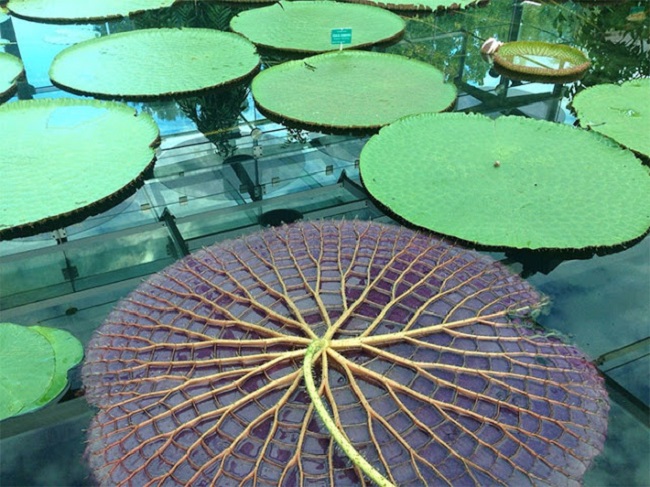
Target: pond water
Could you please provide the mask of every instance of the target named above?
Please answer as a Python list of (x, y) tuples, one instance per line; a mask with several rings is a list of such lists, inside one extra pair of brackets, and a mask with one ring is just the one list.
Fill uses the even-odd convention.
[[(265, 218), (279, 214), (301, 215), (305, 218), (353, 218), (392, 221), (368, 196), (359, 181), (358, 158), (367, 136), (332, 135), (286, 127), (266, 119), (254, 106), (247, 83), (222, 91), (172, 100), (128, 102), (138, 110), (149, 112), (160, 126), (162, 140), (154, 173), (135, 194), (109, 210), (58, 231), (0, 243), (0, 321), (53, 326), (68, 330), (85, 343), (113, 306), (146, 277), (198, 248), (260, 229)], [(441, 69), (460, 92), (454, 110), (492, 115), (517, 115), (569, 124), (576, 122), (569, 103), (585, 87), (650, 75), (650, 5), (642, 0), (609, 3), (491, 0), (487, 5), (456, 12), (407, 17), (407, 34), (400, 43), (375, 49), (423, 60)], [(650, 237), (599, 255), (534, 254), (518, 252), (491, 252), (551, 298), (548, 312), (538, 319), (542, 325), (560, 332), (594, 359), (604, 375), (612, 403), (607, 444), (585, 477), (585, 486), (650, 486)], [(74, 372), (70, 390), (61, 401), (38, 412), (4, 421), (0, 427), (0, 485), (68, 486), (93, 485), (82, 455), (85, 430), (93, 413), (83, 399), (78, 371)], [(6, 39), (4, 51), (21, 57), (26, 71), (9, 103), (18, 99), (76, 97), (53, 86), (47, 72), (54, 56), (64, 48), (82, 40), (112, 33), (157, 26), (226, 28), (230, 18), (245, 7), (182, 1), (177, 7), (124, 20), (84, 25), (45, 24), (0, 15), (0, 38)], [(480, 55), (479, 47), (490, 36), (502, 41), (535, 40), (565, 43), (586, 51), (593, 65), (581, 80), (560, 85), (512, 79), (500, 74)], [(267, 66), (283, 61), (280, 55), (264, 57)], [(463, 142), (451, 140), (461, 155)]]

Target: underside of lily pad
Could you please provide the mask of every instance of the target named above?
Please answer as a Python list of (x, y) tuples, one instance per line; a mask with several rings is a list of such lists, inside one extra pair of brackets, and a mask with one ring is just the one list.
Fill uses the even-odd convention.
[(553, 77), (567, 79), (577, 79), (585, 73), (591, 64), (588, 58), (579, 50), (567, 45), (550, 43), (538, 41), (516, 41), (503, 43), (493, 55), (494, 64), (520, 76), (527, 75), (542, 77)]
[(258, 70), (259, 60), (254, 45), (240, 35), (209, 29), (195, 28), (167, 29), (146, 29), (110, 35), (79, 43), (64, 50), (54, 58), (49, 74), (54, 84), (73, 92), (109, 98), (137, 99), (195, 93), (235, 83), (248, 77)]
[[(603, 444), (609, 405), (603, 384), (595, 368), (577, 349), (543, 333), (531, 320), (543, 301), (529, 284), (486, 256), (401, 227), (367, 222), (321, 222), (293, 224), (209, 247), (177, 263), (142, 284), (114, 309), (90, 342), (82, 375), (88, 400), (100, 409), (89, 430), (88, 460), (100, 485), (243, 485), (334, 486), (367, 485), (368, 465), (384, 479), (378, 485), (554, 485), (575, 486)], [(363, 456), (367, 465), (340, 445), (339, 441)]]
[(610, 84), (593, 86), (582, 91), (576, 95), (572, 102), (572, 107), (576, 112), (581, 126), (598, 132), (611, 138), (620, 144), (646, 157), (650, 157), (650, 78), (643, 78), (628, 81), (619, 85)]
[(418, 226), (466, 241), (487, 246), (539, 249), (580, 249), (613, 246), (639, 238), (650, 229), (650, 175), (648, 169), (633, 155), (600, 135), (563, 125), (520, 117), (501, 117), (495, 120), (481, 115), (453, 114), (423, 114), (405, 118), (383, 129), (364, 146), (360, 158), (360, 170), (364, 185), (372, 196), (400, 217)]
[(428, 64), (396, 55), (361, 51), (337, 51), (288, 62), (264, 70), (255, 77), (252, 83), (252, 91), (256, 104), (269, 118), (304, 128), (315, 128), (322, 131), (350, 130), (373, 131), (402, 117), (414, 113), (443, 111), (451, 107), (456, 99), (456, 88), (444, 81), (442, 72)]
[(23, 72), (24, 70), (23, 65), (21, 60), (15, 56), (0, 51), (0, 99), (5, 99), (16, 87), (16, 81)]
[(365, 4), (380, 7), (395, 11), (428, 11), (455, 10), (464, 8), (469, 6), (483, 4), (487, 3), (490, 0), (388, 0), (384, 1), (380, 0), (343, 0), (347, 2)]
[(0, 200), (0, 239), (28, 236), (60, 228), (115, 205), (135, 191), (154, 164), (154, 146), (158, 144), (159, 135), (157, 126), (148, 114), (136, 114), (134, 109), (121, 103), (92, 100), (74, 100), (61, 98), (21, 101), (0, 106), (0, 140), (3, 148), (0, 154), (0, 172), (2, 176), (3, 196)]
[(331, 30), (338, 28), (350, 28), (352, 32), (351, 43), (340, 46), (344, 48), (357, 48), (366, 47), (379, 43), (395, 40), (402, 36), (405, 28), (405, 22), (398, 16), (383, 9), (369, 6), (323, 1), (297, 1), (293, 2), (280, 2), (270, 6), (244, 11), (231, 20), (230, 26), (233, 31), (243, 35), (255, 44), (264, 48), (312, 54), (339, 49), (339, 45), (331, 43)]
[(175, 0), (59, 0), (55, 1), (49, 0), (10, 0), (7, 6), (12, 15), (38, 21), (63, 22), (96, 21), (124, 17), (145, 11), (164, 8), (172, 5)]

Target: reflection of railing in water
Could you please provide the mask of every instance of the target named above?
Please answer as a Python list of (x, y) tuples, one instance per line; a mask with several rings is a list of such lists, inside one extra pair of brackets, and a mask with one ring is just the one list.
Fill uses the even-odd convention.
[[(366, 211), (376, 217), (382, 215), (368, 199), (364, 191), (343, 173), (336, 184), (318, 187), (299, 193), (288, 194), (264, 200), (182, 216), (174, 215), (174, 209), (168, 206), (159, 209), (161, 214), (156, 222), (66, 241), (56, 245), (0, 257), (0, 282), (12, 282), (12, 288), (2, 287), (2, 304), (0, 309), (4, 314), (8, 309), (15, 313), (22, 307), (45, 306), (48, 301), (66, 296), (73, 300), (78, 291), (94, 289), (100, 294), (102, 287), (135, 277), (143, 277), (159, 270), (175, 260), (215, 241), (239, 236), (262, 228), (261, 216), (270, 210), (281, 209), (298, 209), (306, 219), (331, 218), (338, 215), (359, 216)], [(26, 281), (33, 269), (38, 269), (39, 275), (45, 273), (52, 278), (44, 282), (42, 277)]]

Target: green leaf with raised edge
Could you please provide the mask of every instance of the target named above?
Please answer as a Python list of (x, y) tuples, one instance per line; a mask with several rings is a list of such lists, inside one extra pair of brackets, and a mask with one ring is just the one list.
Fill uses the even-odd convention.
[(490, 0), (388, 0), (384, 1), (378, 0), (343, 0), (352, 3), (361, 3), (380, 7), (395, 11), (400, 10), (413, 11), (411, 10), (432, 11), (451, 9), (455, 10), (482, 3), (486, 3)]
[(577, 114), (581, 126), (596, 131), (613, 139), (620, 144), (643, 155), (650, 157), (650, 78), (642, 78), (628, 81), (620, 85), (607, 84), (594, 86), (582, 91), (573, 99), (572, 106)]
[(145, 172), (153, 166), (155, 156), (153, 147), (158, 143), (159, 136), (158, 127), (149, 115), (136, 113), (134, 109), (122, 103), (92, 100), (42, 99), (10, 103), (0, 106), (1, 145), (0, 162), (4, 193), (0, 201), (0, 239), (39, 233), (58, 228), (73, 221), (79, 221), (93, 212), (118, 203), (142, 183)]
[(23, 72), (23, 65), (20, 59), (10, 54), (0, 52), (0, 97), (3, 97), (15, 88), (17, 79)]
[(53, 350), (55, 359), (55, 365), (53, 377), (50, 386), (36, 403), (35, 406), (41, 406), (47, 404), (57, 398), (66, 387), (68, 382), (67, 375), (69, 370), (81, 362), (83, 358), (84, 352), (83, 347), (79, 340), (67, 331), (55, 328), (39, 326), (34, 326), (29, 328), (45, 337), (49, 342)]
[(67, 387), (67, 376), (69, 369), (80, 363), (83, 357), (83, 347), (77, 339), (66, 331), (38, 326), (28, 327), (11, 323), (0, 323), (0, 393), (0, 419), (26, 413), (42, 407), (58, 397)]
[(396, 214), (415, 225), (464, 240), (490, 246), (539, 249), (544, 248), (577, 249), (616, 245), (642, 236), (650, 226), (650, 178), (648, 170), (631, 152), (622, 149), (599, 135), (564, 125), (519, 117), (503, 117), (493, 120), (483, 115), (447, 114), (423, 114), (405, 118), (383, 129), (366, 144), (360, 156), (360, 169), (364, 185), (373, 196)]
[(339, 49), (339, 45), (332, 45), (331, 40), (331, 30), (335, 28), (350, 28), (352, 32), (352, 42), (341, 47), (346, 48), (356, 48), (365, 47), (399, 38), (404, 33), (405, 23), (399, 16), (380, 8), (364, 5), (348, 4), (329, 1), (297, 1), (279, 3), (266, 7), (244, 11), (231, 20), (230, 25), (232, 30), (243, 35), (256, 45), (268, 48), (295, 52), (316, 53)]
[(591, 64), (586, 55), (579, 50), (570, 46), (562, 44), (556, 44), (538, 41), (515, 41), (505, 43), (498, 48), (493, 57), (495, 65), (505, 68), (510, 73), (526, 76), (531, 75), (535, 77), (562, 78), (578, 78), (584, 74)]
[(68, 22), (85, 21), (124, 17), (147, 10), (166, 8), (173, 4), (174, 0), (90, 0), (10, 0), (7, 6), (13, 15), (29, 19), (45, 21)]
[(169, 96), (182, 93), (191, 93), (219, 87), (242, 80), (258, 69), (259, 59), (253, 44), (238, 34), (223, 32), (213, 29), (196, 28), (168, 29), (146, 29), (109, 35), (79, 43), (62, 51), (54, 58), (49, 74), (53, 83), (70, 91), (114, 98), (140, 98)]
[(322, 129), (356, 129), (375, 130), (403, 116), (416, 113), (441, 111), (450, 107), (454, 102), (456, 95), (455, 86), (444, 82), (442, 72), (428, 64), (396, 55), (372, 52), (347, 50), (326, 53), (300, 60), (287, 62), (262, 71), (252, 81), (252, 93), (257, 104), (268, 116), (295, 124)]

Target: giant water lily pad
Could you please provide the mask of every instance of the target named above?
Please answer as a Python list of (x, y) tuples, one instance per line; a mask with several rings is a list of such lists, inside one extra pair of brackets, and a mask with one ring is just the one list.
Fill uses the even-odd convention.
[(281, 50), (311, 53), (317, 53), (340, 48), (331, 43), (331, 29), (344, 27), (352, 29), (352, 42), (342, 47), (349, 48), (359, 48), (395, 39), (403, 34), (406, 24), (400, 17), (385, 10), (365, 5), (346, 4), (328, 1), (296, 1), (294, 2), (282, 2), (266, 7), (244, 11), (231, 20), (230, 25), (232, 30), (243, 35), (258, 46)]
[(90, 0), (10, 0), (7, 6), (12, 14), (24, 18), (42, 21), (67, 22), (87, 21), (123, 17), (147, 10), (159, 9), (171, 6), (175, 0)]
[(72, 91), (108, 97), (138, 98), (167, 96), (176, 94), (198, 92), (236, 82), (250, 75), (258, 68), (259, 60), (254, 45), (239, 35), (210, 29), (187, 28), (183, 29), (147, 29), (115, 34), (79, 43), (64, 50), (55, 57), (50, 70), (50, 77), (55, 84)]
[(83, 359), (83, 347), (75, 337), (63, 330), (38, 326), (27, 327), (11, 323), (0, 323), (0, 396), (0, 420), (33, 411), (53, 401), (66, 389), (68, 381), (67, 377), (68, 371)]
[(20, 59), (10, 54), (0, 52), (0, 98), (1, 98), (10, 93), (16, 86), (16, 80), (23, 72), (23, 65)]
[(505, 43), (499, 47), (493, 56), (495, 64), (514, 74), (548, 78), (560, 78), (567, 79), (580, 77), (591, 65), (590, 61), (580, 50), (564, 44), (555, 44), (538, 41), (515, 41)]
[(0, 139), (2, 146), (0, 153), (0, 169), (3, 185), (3, 196), (0, 200), (0, 239), (30, 235), (57, 228), (82, 219), (87, 215), (118, 203), (142, 183), (145, 173), (154, 163), (154, 146), (158, 141), (158, 127), (148, 114), (136, 114), (134, 109), (121, 103), (92, 100), (44, 99), (9, 103), (0, 107)]
[(451, 107), (456, 97), (455, 86), (443, 82), (443, 73), (428, 64), (396, 55), (361, 51), (337, 51), (288, 62), (264, 70), (255, 77), (252, 83), (252, 93), (257, 104), (268, 116), (290, 123), (324, 129), (359, 129), (374, 130), (408, 114), (441, 111)]
[(502, 117), (495, 120), (479, 115), (449, 114), (422, 114), (404, 119), (384, 129), (364, 146), (360, 158), (360, 169), (364, 184), (371, 194), (399, 216), (417, 225), (443, 234), (486, 245), (525, 248), (577, 249), (616, 245), (642, 236), (650, 226), (650, 176), (648, 170), (631, 152), (623, 150), (602, 136), (568, 126), (518, 117)]
[(89, 430), (88, 459), (101, 485), (290, 485), (360, 485), (368, 471), (354, 452), (360, 453), (377, 474), (395, 485), (575, 485), (603, 444), (609, 403), (598, 373), (578, 350), (538, 331), (531, 319), (543, 300), (528, 284), (488, 257), (400, 227), (357, 221), (299, 223), (213, 246), (184, 259), (145, 282), (118, 305), (90, 341), (83, 373), (88, 400), (100, 409)]
[(628, 81), (619, 86), (610, 84), (591, 87), (581, 92), (574, 98), (572, 105), (576, 112), (581, 126), (598, 132), (610, 137), (620, 144), (644, 155), (650, 157), (650, 78), (645, 78)]

